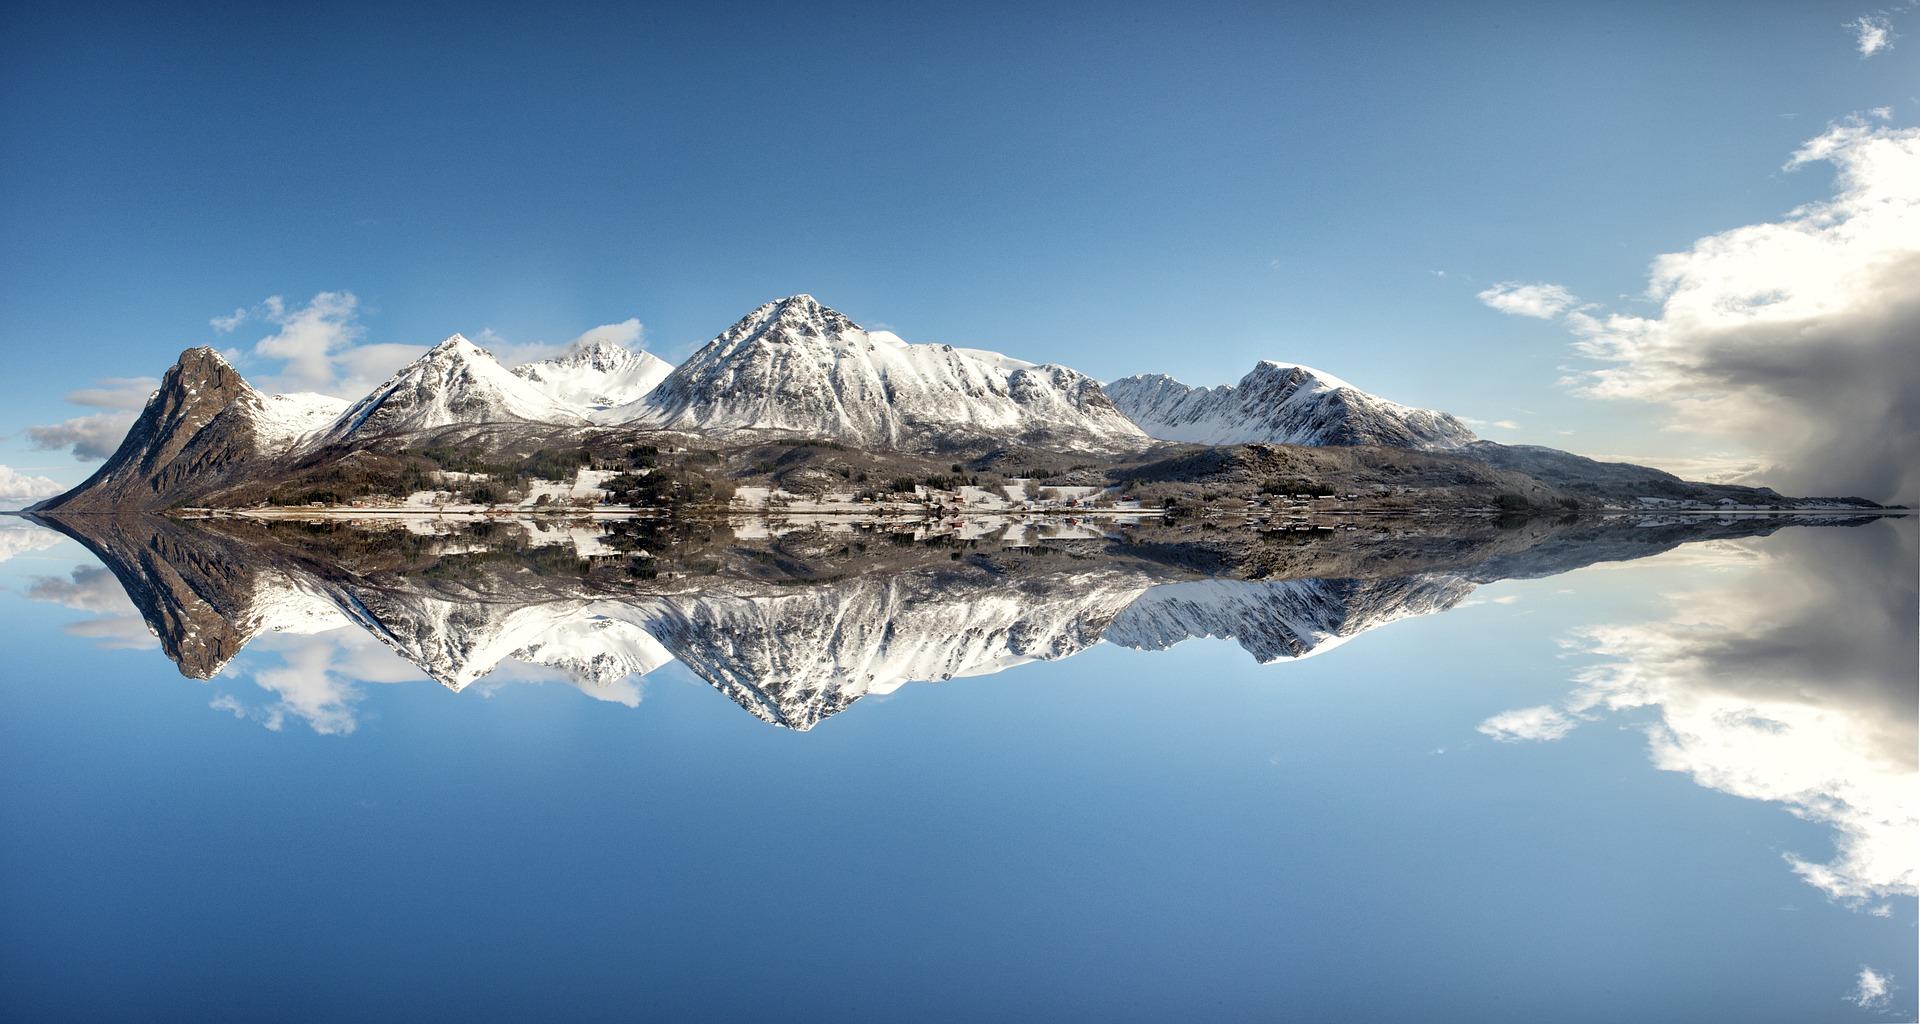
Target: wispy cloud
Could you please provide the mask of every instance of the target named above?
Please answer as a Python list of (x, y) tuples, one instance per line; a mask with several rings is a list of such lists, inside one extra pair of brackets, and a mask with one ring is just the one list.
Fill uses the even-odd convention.
[(159, 379), (154, 377), (111, 377), (98, 380), (94, 386), (70, 391), (64, 397), (70, 404), (113, 410), (141, 410), (159, 384)]
[(1572, 731), (1578, 723), (1576, 719), (1550, 706), (1543, 705), (1506, 711), (1488, 718), (1477, 727), (1477, 731), (1501, 742), (1540, 742), (1560, 739)]
[(1892, 46), (1895, 37), (1893, 31), (1891, 18), (1884, 11), (1860, 15), (1842, 26), (1854, 34), (1856, 47), (1862, 58), (1870, 58)]
[(1566, 288), (1557, 284), (1541, 282), (1530, 283), (1514, 281), (1502, 281), (1477, 293), (1477, 298), (1487, 306), (1503, 313), (1540, 319), (1552, 319), (1578, 305), (1579, 299)]
[(29, 442), (38, 450), (68, 450), (79, 461), (97, 461), (110, 457), (160, 382), (155, 377), (112, 377), (99, 379), (93, 386), (70, 391), (64, 397), (70, 404), (107, 410), (47, 425), (29, 427), (26, 431)]
[(1891, 978), (1864, 964), (1857, 975), (1854, 990), (1845, 998), (1862, 1009), (1883, 1009), (1889, 1004), (1891, 993)]
[(27, 427), (26, 434), (34, 448), (48, 451), (69, 450), (73, 457), (81, 461), (96, 461), (105, 459), (113, 453), (138, 417), (132, 410), (97, 413), (70, 419), (55, 424)]

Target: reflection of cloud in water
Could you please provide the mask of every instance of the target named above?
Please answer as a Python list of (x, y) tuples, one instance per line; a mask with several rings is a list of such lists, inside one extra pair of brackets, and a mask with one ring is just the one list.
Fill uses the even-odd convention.
[(16, 556), (53, 547), (59, 544), (63, 539), (58, 533), (10, 516), (0, 517), (0, 562), (5, 562)]
[[(104, 567), (94, 564), (76, 566), (67, 577), (37, 576), (30, 580), (26, 593), (29, 598), (92, 614), (95, 618), (64, 624), (62, 629), (66, 634), (94, 641), (98, 647), (110, 649), (148, 649), (158, 646), (158, 641), (116, 578)], [(39, 530), (43, 534), (59, 539), (52, 531)]]
[(337, 627), (311, 634), (283, 633), (262, 637), (254, 650), (276, 658), (280, 664), (262, 664), (258, 658), (249, 657), (247, 666), (233, 666), (227, 676), (250, 676), (253, 683), (273, 697), (268, 703), (252, 705), (230, 690), (215, 697), (212, 706), (231, 711), (238, 717), (255, 719), (271, 730), (280, 731), (290, 716), (306, 722), (318, 734), (347, 734), (356, 728), (355, 706), (364, 695), (357, 683), (394, 683), (420, 680), (422, 674), (368, 634), (357, 629)]
[[(343, 621), (338, 626), (310, 634), (281, 633), (263, 636), (248, 648), (247, 657), (231, 665), (223, 675), (227, 679), (249, 679), (270, 697), (266, 702), (249, 701), (243, 691), (222, 691), (210, 705), (279, 732), (290, 718), (306, 722), (317, 733), (339, 736), (357, 729), (356, 705), (365, 697), (361, 684), (413, 683), (428, 680), (423, 671), (372, 635)], [(475, 690), (486, 696), (509, 684), (564, 683), (595, 699), (636, 707), (641, 699), (643, 674), (604, 672), (596, 676), (569, 670), (573, 667), (512, 660), (501, 662)]]
[(1710, 590), (1671, 596), (1672, 613), (1662, 620), (1581, 630), (1576, 646), (1606, 660), (1581, 672), (1563, 710), (1539, 708), (1505, 712), (1482, 723), (1481, 731), (1505, 739), (1556, 739), (1568, 729), (1525, 730), (1555, 715), (1591, 718), (1606, 713), (1648, 708), (1659, 716), (1648, 728), (1652, 759), (1659, 768), (1689, 773), (1699, 784), (1744, 798), (1779, 802), (1799, 816), (1835, 830), (1835, 856), (1823, 863), (1790, 853), (1786, 859), (1804, 879), (1836, 899), (1857, 905), (1883, 895), (1915, 893), (1920, 873), (1920, 763), (1916, 756), (1916, 531), (1907, 523), (1886, 523), (1844, 532), (1794, 531), (1771, 538), (1765, 571), (1741, 572)]

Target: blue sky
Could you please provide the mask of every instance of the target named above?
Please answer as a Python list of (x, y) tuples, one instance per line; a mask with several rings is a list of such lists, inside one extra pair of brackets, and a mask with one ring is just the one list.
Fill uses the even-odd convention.
[(1912, 123), (1919, 90), (1909, 12), (1893, 12), (1894, 44), (1867, 60), (1846, 24), (1871, 9), (1858, 4), (1542, 5), (1375, 5), (1364, 9), (1135, 5), (914, 10), (892, 6), (632, 8), (321, 7), (293, 16), (268, 8), (8, 9), (0, 43), (0, 343), (9, 355), (0, 463), (73, 483), (87, 471), (65, 453), (34, 450), (23, 429), (92, 412), (61, 397), (102, 377), (155, 375), (188, 344), (249, 347), (266, 329), (215, 333), (209, 319), (278, 294), (297, 304), (324, 290), (354, 293), (366, 343), (428, 344), (456, 330), (522, 343), (563, 341), (592, 326), (639, 318), (649, 347), (675, 359), (763, 300), (800, 290), (913, 340), (969, 344), (1072, 365), (1104, 379), (1155, 369), (1203, 385), (1232, 381), (1263, 356), (1316, 364), (1390, 398), (1518, 427), (1481, 426), (1486, 436), (1609, 454), (1705, 455), (1725, 442), (1665, 432), (1659, 402), (1584, 399), (1559, 382), (1576, 360), (1563, 324), (1495, 313), (1474, 296), (1499, 280), (1543, 280), (1632, 312), (1653, 256), (1834, 194), (1832, 168), (1781, 169), (1796, 149), (1838, 118), (1889, 105), (1881, 131)]

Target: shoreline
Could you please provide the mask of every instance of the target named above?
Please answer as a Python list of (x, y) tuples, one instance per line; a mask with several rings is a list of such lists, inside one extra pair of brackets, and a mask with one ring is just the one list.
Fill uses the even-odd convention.
[[(192, 508), (157, 510), (67, 511), (0, 510), (0, 515), (56, 518), (82, 516), (157, 516), (182, 519), (241, 518), (261, 520), (322, 519), (498, 519), (608, 520), (655, 519), (861, 519), (884, 520), (1088, 519), (1167, 518), (1166, 508), (1110, 509), (943, 510), (912, 508), (771, 510), (762, 508), (691, 508), (678, 511), (615, 506), (582, 509), (525, 508), (514, 506), (470, 506), (435, 508), (376, 508), (329, 506), (316, 508)], [(1294, 520), (1324, 517), (1455, 517), (1459, 518), (1673, 516), (1735, 518), (1827, 517), (1835, 516), (1903, 518), (1914, 514), (1912, 507), (1890, 506), (1874, 508), (1836, 506), (1790, 509), (1628, 508), (1514, 510), (1482, 508), (1364, 508), (1258, 511), (1205, 510), (1196, 519), (1231, 519)]]

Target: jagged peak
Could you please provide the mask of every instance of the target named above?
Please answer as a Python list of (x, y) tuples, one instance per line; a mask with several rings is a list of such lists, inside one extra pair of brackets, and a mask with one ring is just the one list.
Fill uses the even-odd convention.
[(179, 355), (174, 364), (175, 368), (208, 367), (233, 371), (232, 365), (220, 352), (211, 346), (202, 345), (188, 348)]
[(1129, 375), (1115, 380), (1111, 383), (1115, 385), (1126, 384), (1147, 384), (1163, 386), (1169, 385), (1181, 387), (1189, 387), (1181, 381), (1166, 373), (1155, 372)]
[(611, 370), (640, 359), (655, 359), (659, 358), (641, 348), (632, 348), (613, 340), (603, 338), (591, 341), (577, 342), (555, 356), (525, 365), (530, 366), (552, 365), (559, 366), (588, 367), (600, 370)]
[(470, 356), (476, 354), (490, 356), (492, 355), (456, 331), (428, 351), (427, 356), (442, 355), (453, 355)]
[(809, 337), (834, 337), (845, 333), (863, 331), (860, 325), (838, 311), (821, 303), (810, 294), (800, 293), (764, 303), (744, 317), (718, 339), (724, 343), (771, 335), (786, 340)]
[(1349, 382), (1332, 374), (1304, 364), (1263, 358), (1248, 375), (1249, 378), (1268, 373), (1278, 372), (1291, 376), (1302, 376), (1314, 378), (1330, 388), (1344, 388), (1356, 391), (1360, 390)]

